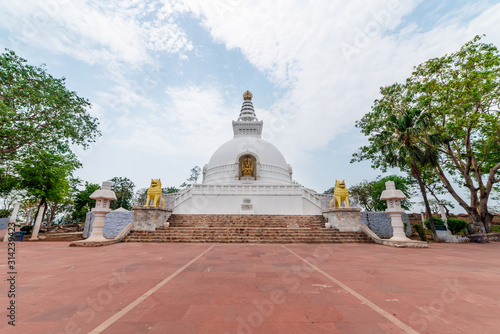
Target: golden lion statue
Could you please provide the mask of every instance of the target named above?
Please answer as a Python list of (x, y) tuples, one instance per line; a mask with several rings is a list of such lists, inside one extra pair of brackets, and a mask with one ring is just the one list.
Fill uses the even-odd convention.
[(342, 201), (345, 201), (347, 209), (348, 208), (350, 208), (349, 203), (349, 192), (345, 185), (345, 180), (340, 181), (336, 180), (335, 184), (334, 197), (331, 201), (330, 204), (330, 209), (337, 208), (341, 208), (342, 206)]
[(165, 202), (161, 195), (162, 195), (162, 191), (161, 180), (159, 179), (151, 179), (151, 185), (147, 191), (147, 196), (146, 205), (144, 206), (149, 206), (150, 201), (153, 200), (153, 202), (152, 206), (159, 207), (165, 207)]

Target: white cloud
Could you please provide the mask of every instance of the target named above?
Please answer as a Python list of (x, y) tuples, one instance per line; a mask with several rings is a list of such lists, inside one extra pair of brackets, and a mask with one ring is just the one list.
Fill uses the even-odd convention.
[(445, 17), (435, 26), (420, 33), (413, 24), (396, 33), (392, 32), (417, 5), (419, 1), (379, 1), (375, 2), (357, 1), (342, 2), (322, 1), (309, 2), (297, 1), (273, 1), (251, 2), (237, 1), (219, 2), (191, 1), (187, 3), (216, 41), (225, 44), (228, 49), (238, 48), (254, 66), (267, 75), (274, 84), (287, 90), (286, 94), (273, 105), (271, 112), (286, 125), (271, 131), (276, 143), (291, 155), (300, 156), (305, 152), (322, 148), (338, 134), (352, 129), (354, 122), (367, 112), (378, 93), (378, 87), (403, 79), (409, 75), (413, 66), (431, 57), (440, 56), (457, 49), (476, 34), (486, 33), (499, 44), (500, 40), (496, 22), (500, 19), (500, 5), (489, 8), (481, 15), (467, 24), (461, 19), (472, 10), (470, 6), (461, 9), (451, 17)]
[(159, 155), (163, 154), (174, 156), (208, 156), (220, 145), (231, 137), (231, 119), (236, 119), (238, 115), (236, 106), (229, 107), (225, 104), (224, 99), (217, 89), (190, 85), (180, 87), (168, 87), (165, 92), (166, 99), (161, 107), (148, 111), (144, 111), (139, 114), (120, 118), (117, 125), (129, 131), (127, 138), (118, 140), (115, 144), (143, 151), (148, 151)]
[[(184, 61), (177, 63), (171, 60), (176, 57), (184, 59), (192, 52), (200, 58), (210, 58), (209, 66), (234, 67), (242, 65), (233, 53), (213, 55), (220, 49), (204, 44), (204, 34), (189, 36), (186, 31), (196, 34), (198, 30), (181, 24), (192, 20), (180, 20), (191, 15), (198, 19), (214, 40), (229, 49), (239, 50), (256, 69), (266, 75), (276, 88), (275, 92), (284, 92), (269, 109), (263, 110), (258, 95), (253, 98), (258, 118), (264, 120), (264, 136), (278, 146), (292, 164), (334, 142), (336, 151), (331, 163), (338, 163), (340, 154), (347, 162), (360, 136), (347, 143), (341, 133), (352, 132), (354, 121), (369, 111), (380, 86), (403, 80), (410, 74), (412, 67), (430, 58), (453, 52), (476, 34), (487, 34), (485, 41), (500, 45), (500, 5), (476, 1), (450, 11), (444, 6), (423, 6), (433, 10), (431, 17), (439, 18), (437, 22), (411, 22), (407, 15), (422, 19), (427, 13), (414, 11), (421, 1), (388, 0), (384, 1), (279, 0), (275, 1), (206, 0), (124, 0), (98, 1), (38, 0), (10, 1), (0, 0), (0, 28), (8, 33), (0, 39), (9, 43), (16, 40), (28, 49), (69, 57), (51, 57), (64, 63), (73, 58), (77, 60), (63, 69), (71, 74), (71, 66), (76, 63), (75, 71), (100, 71), (99, 78), (92, 73), (87, 87), (95, 107), (92, 112), (106, 124), (107, 143), (138, 150), (178, 157), (195, 157), (204, 162), (222, 142), (231, 138), (231, 120), (236, 119), (240, 105), (240, 95), (233, 96), (223, 93), (224, 89), (245, 86), (244, 82), (217, 77), (216, 71), (208, 71)], [(238, 79), (253, 74), (244, 69)], [(320, 175), (321, 165), (311, 174)], [(213, 61), (220, 55), (221, 63)], [(52, 58), (44, 53), (42, 59)]]
[(130, 1), (82, 1), (50, 0), (44, 1), (28, 0), (10, 2), (8, 6), (2, 6), (0, 13), (0, 26), (9, 31), (12, 39), (36, 47), (42, 47), (54, 52), (68, 55), (88, 63), (103, 63), (124, 62), (128, 64), (141, 64), (153, 61), (149, 52), (183, 53), (193, 48), (182, 29), (175, 23), (176, 16), (185, 9), (176, 2), (169, 2), (153, 4), (138, 0)]

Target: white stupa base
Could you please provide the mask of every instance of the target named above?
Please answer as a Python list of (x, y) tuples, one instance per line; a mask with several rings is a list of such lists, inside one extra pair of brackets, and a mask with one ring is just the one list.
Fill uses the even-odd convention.
[(272, 185), (256, 183), (249, 185), (240, 183), (225, 185), (207, 185), (197, 184), (179, 193), (170, 195), (175, 198), (173, 208), (173, 214), (245, 214), (300, 215), (321, 215), (323, 211), (327, 210), (328, 204), (331, 197), (317, 193), (298, 184), (282, 185)]

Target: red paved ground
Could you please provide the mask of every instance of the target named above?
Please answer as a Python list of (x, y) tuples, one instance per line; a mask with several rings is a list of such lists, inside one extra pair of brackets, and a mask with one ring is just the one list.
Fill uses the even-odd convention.
[[(15, 330), (7, 325), (6, 308), (8, 304), (6, 282), (2, 282), (0, 333), (87, 333), (104, 323), (110, 325), (101, 333), (198, 333), (364, 333), (403, 333), (397, 322), (410, 332), (431, 333), (500, 333), (500, 243), (480, 244), (434, 244), (428, 249), (400, 249), (368, 244), (312, 245), (266, 245), (218, 244), (114, 322), (110, 318), (212, 246), (205, 244), (120, 244), (97, 248), (70, 248), (66, 242), (29, 242), (17, 244), (17, 317)], [(5, 259), (0, 266), (4, 276), (7, 271)], [(316, 269), (308, 265), (293, 253), (308, 260)], [(334, 282), (345, 285), (346, 291)], [(5, 244), (0, 251), (7, 253)], [(363, 301), (351, 294), (358, 294)]]

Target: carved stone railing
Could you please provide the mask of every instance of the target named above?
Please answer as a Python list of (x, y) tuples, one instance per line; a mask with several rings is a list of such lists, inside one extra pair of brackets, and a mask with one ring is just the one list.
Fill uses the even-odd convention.
[(303, 190), (303, 197), (308, 200), (319, 208), (323, 211), (325, 211), (329, 210), (329, 204), (332, 198), (333, 198), (333, 194), (320, 194), (315, 191), (311, 189), (306, 188), (302, 188)]
[[(172, 210), (179, 205), (190, 198), (194, 195), (203, 195), (207, 196), (212, 195), (272, 195), (276, 194), (285, 195), (300, 195), (311, 203), (316, 206), (322, 211), (329, 211), (330, 202), (334, 196), (333, 194), (321, 194), (311, 189), (305, 188), (298, 184), (280, 185), (258, 185), (236, 184), (222, 184), (218, 185), (204, 184), (194, 184), (194, 185), (177, 193), (167, 194), (162, 195), (166, 204), (166, 208)], [(360, 207), (355, 204), (350, 207)]]
[[(228, 164), (210, 168), (207, 172), (205, 178), (205, 182), (211, 182), (217, 180), (226, 180), (226, 183), (236, 179), (238, 174), (238, 164)], [(256, 168), (257, 170), (257, 179), (276, 179), (290, 182), (290, 174), (288, 170), (279, 166), (268, 164), (257, 164)]]
[(231, 195), (252, 195), (250, 194), (259, 195), (273, 194), (294, 195), (298, 195), (302, 194), (301, 186), (293, 184), (285, 185), (258, 185), (236, 184), (223, 184), (219, 185), (203, 184), (195, 184), (190, 188), (191, 194), (202, 195), (216, 195), (220, 194)]
[(163, 199), (165, 200), (166, 208), (167, 209), (172, 210), (178, 205), (191, 197), (191, 188), (187, 188), (180, 191), (176, 193), (162, 194)]

